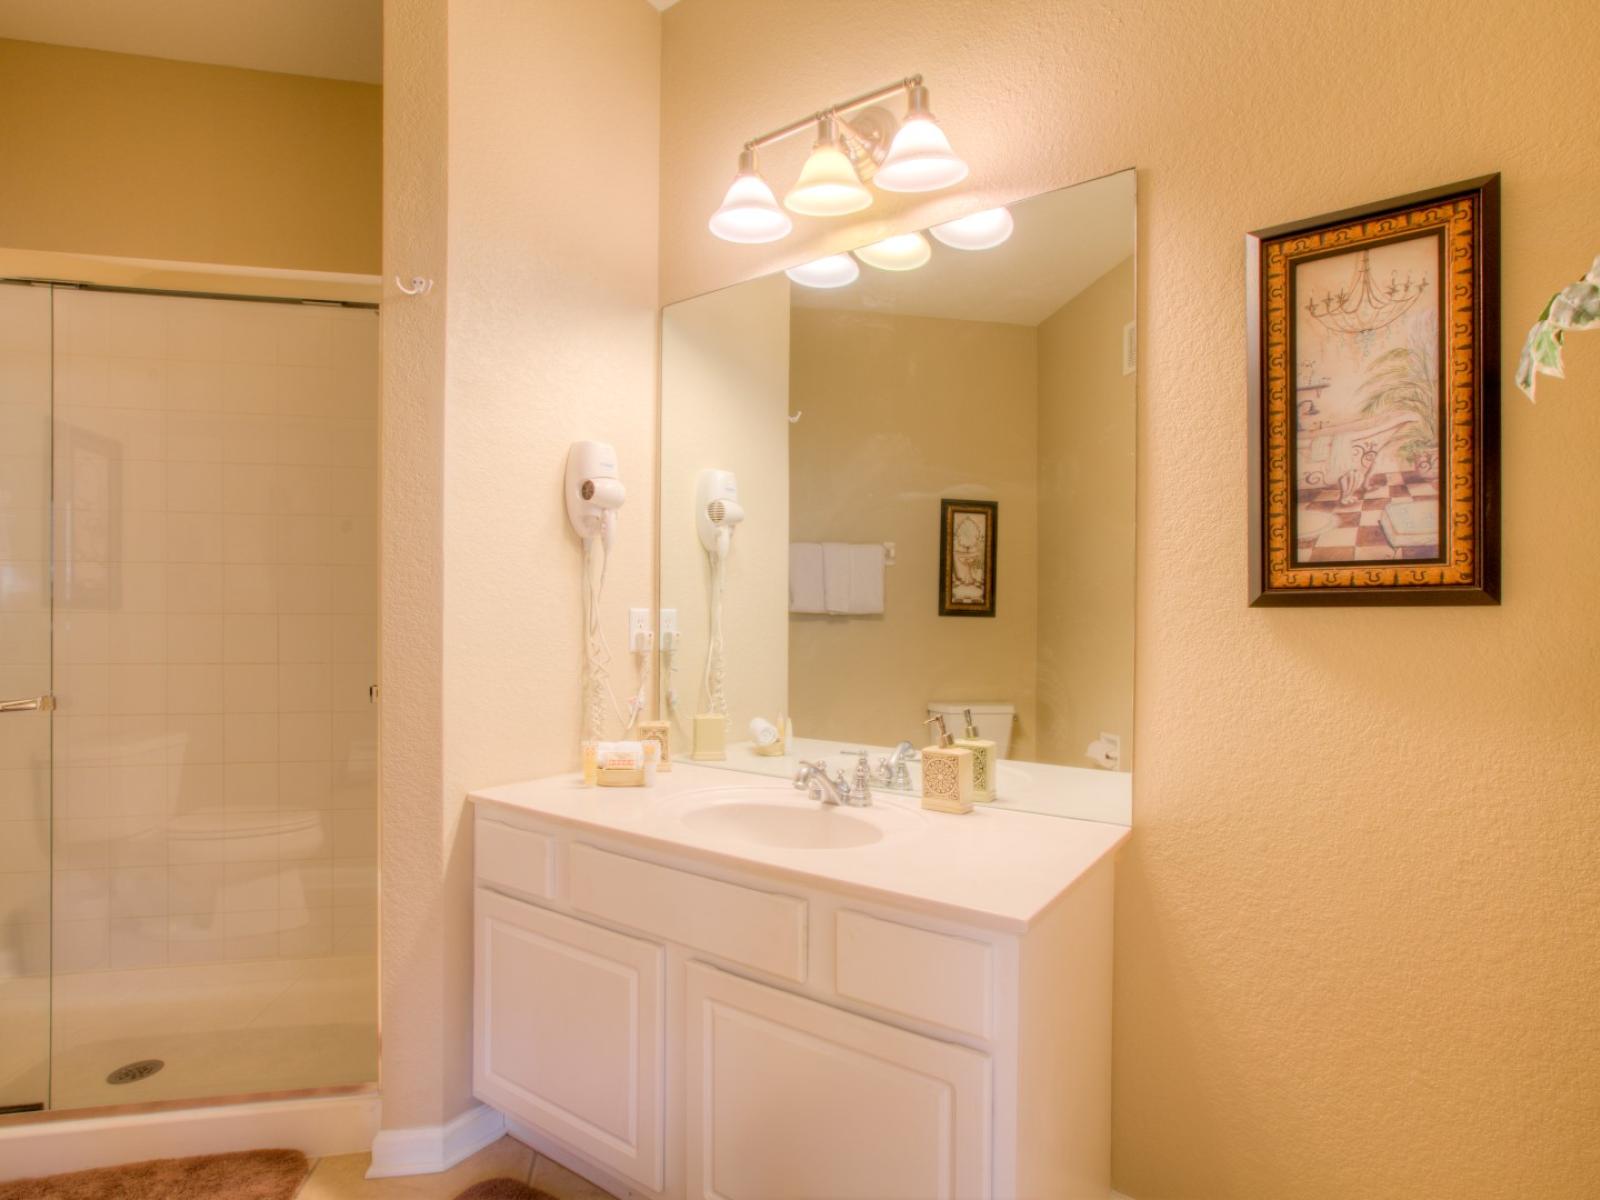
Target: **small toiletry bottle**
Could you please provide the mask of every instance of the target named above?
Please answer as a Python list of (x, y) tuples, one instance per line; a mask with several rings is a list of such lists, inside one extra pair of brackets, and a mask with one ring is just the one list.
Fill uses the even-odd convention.
[(642, 739), (656, 741), (660, 746), (659, 769), (663, 771), (671, 771), (671, 724), (667, 721), (640, 722), (639, 729)]
[(943, 715), (935, 715), (924, 723), (934, 726), (935, 744), (925, 747), (921, 755), (922, 777), (922, 808), (949, 813), (966, 813), (972, 810), (973, 788), (973, 751), (955, 745), (945, 726)]
[(965, 735), (953, 741), (956, 746), (970, 750), (973, 755), (973, 787), (972, 798), (975, 802), (984, 803), (993, 801), (996, 797), (997, 745), (994, 741), (982, 738), (973, 720), (971, 709), (964, 709)]
[(595, 787), (597, 780), (599, 742), (592, 739), (586, 739), (581, 744), (581, 758), (582, 784), (586, 787)]
[(661, 744), (656, 739), (646, 737), (641, 743), (642, 755), (642, 776), (643, 786), (654, 786), (657, 772), (661, 761)]

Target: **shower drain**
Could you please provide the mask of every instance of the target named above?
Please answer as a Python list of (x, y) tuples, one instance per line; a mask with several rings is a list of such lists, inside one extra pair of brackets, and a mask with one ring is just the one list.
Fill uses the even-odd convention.
[(117, 1068), (107, 1075), (106, 1083), (112, 1085), (120, 1085), (139, 1081), (148, 1078), (164, 1068), (164, 1060), (150, 1059), (133, 1062)]

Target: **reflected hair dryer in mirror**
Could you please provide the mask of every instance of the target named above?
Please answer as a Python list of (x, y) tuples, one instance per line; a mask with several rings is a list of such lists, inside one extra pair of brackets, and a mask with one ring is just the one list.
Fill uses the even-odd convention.
[(731, 546), (732, 531), (744, 518), (744, 511), (738, 500), (737, 480), (733, 472), (719, 469), (706, 469), (699, 474), (696, 491), (696, 522), (699, 538), (705, 550), (715, 558), (725, 557)]
[(709, 634), (702, 686), (705, 708), (696, 721), (695, 758), (723, 757), (717, 731), (724, 730), (727, 708), (724, 681), (724, 653), (723, 614), (727, 562), (734, 528), (743, 521), (745, 514), (739, 503), (736, 476), (729, 470), (707, 469), (700, 472), (696, 487), (695, 518), (699, 540), (709, 556)]

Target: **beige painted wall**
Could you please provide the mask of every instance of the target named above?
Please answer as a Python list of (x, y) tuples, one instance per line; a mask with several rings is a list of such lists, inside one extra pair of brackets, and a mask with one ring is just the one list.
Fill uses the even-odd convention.
[(787, 591), (789, 504), (790, 280), (780, 274), (684, 302), (663, 314), (661, 352), (661, 400), (663, 413), (661, 456), (660, 606), (677, 609), (680, 637), (672, 686), (677, 697), (674, 752), (686, 756), (692, 746), (692, 716), (707, 710), (703, 682), (709, 633), (709, 566), (694, 518), (697, 482), (703, 468), (734, 471), (746, 519), (735, 528), (726, 570), (723, 623), (725, 697), (729, 716), (728, 741), (746, 740), (753, 715), (775, 721), (788, 710)]
[(1085, 748), (1104, 731), (1120, 735), (1123, 769), (1132, 761), (1135, 582), (1134, 525), (1136, 374), (1122, 374), (1123, 329), (1135, 311), (1135, 265), (1132, 256), (1077, 295), (1038, 326), (1039, 425), (1038, 620), (1038, 758), (1083, 766)]
[(458, 870), (446, 881), (454, 856), (455, 821), (445, 818), (443, 771), (443, 444), (449, 263), (447, 256), (447, 0), (384, 0), (384, 95), (384, 263), (387, 275), (425, 273), (436, 281), (429, 295), (409, 298), (388, 286), (381, 324), (381, 371), (380, 802), (380, 1076), (385, 1120), (391, 1128), (440, 1124), (467, 1107), (463, 1070), (470, 1070), (470, 1037), (463, 1035), (460, 1004), (462, 909), (470, 903), (470, 881)]
[(6, 164), (0, 174), (0, 246), (19, 249), (342, 272), (376, 272), (380, 261), (381, 90), (378, 86), (0, 39), (0, 141)]
[[(653, 590), (659, 16), (640, 0), (593, 0), (584, 4), (506, 0), (385, 0), (387, 275), (430, 274), (439, 284), (427, 298), (387, 297), (385, 341), (383, 1000), (383, 1122), (390, 1129), (439, 1124), (470, 1107), (471, 841), (464, 802), (467, 789), (576, 767), (579, 731), (580, 553), (561, 500), (566, 451), (573, 440), (597, 437), (614, 442), (629, 492), (607, 587), (606, 620), (619, 647), (630, 604), (650, 605)], [(621, 653), (615, 673), (623, 690), (628, 668)]]
[[(792, 238), (766, 249), (719, 244), (705, 231), (744, 138), (883, 80), (923, 71), (951, 138), (974, 162), (970, 187), (920, 205), (921, 216), (972, 208), (1137, 164), (1141, 169), (1138, 625), (1136, 827), (1118, 877), (1114, 1168), (1117, 1188), (1139, 1199), (1588, 1196), (1600, 1167), (1600, 1035), (1591, 1017), (1600, 983), (1600, 692), (1593, 686), (1600, 639), (1586, 599), (1600, 589), (1600, 557), (1581, 515), (1600, 503), (1600, 348), (1573, 338), (1567, 383), (1548, 384), (1536, 409), (1511, 392), (1505, 400), (1505, 605), (1484, 609), (1252, 610), (1245, 606), (1246, 433), (1242, 234), (1249, 229), (1496, 170), (1504, 173), (1505, 358), (1554, 288), (1582, 273), (1597, 249), (1600, 170), (1591, 120), (1564, 115), (1551, 89), (1592, 74), (1600, 39), (1589, 3), (1559, 0), (1534, 14), (1512, 5), (1231, 3), (848, 0), (684, 0), (663, 15), (661, 286), (669, 302), (815, 256), (824, 245), (862, 241), (868, 223), (800, 221)], [(806, 152), (800, 139), (762, 158), (781, 188)], [(880, 221), (902, 207), (882, 202), (866, 215)]]
[[(1011, 757), (1033, 759), (1037, 594), (1037, 388), (1035, 330), (1029, 326), (795, 307), (792, 314), (791, 400), (803, 416), (790, 433), (792, 536), (796, 541), (896, 542), (898, 562), (886, 572), (883, 616), (789, 616), (790, 696), (797, 734), (875, 744), (926, 743), (929, 701), (999, 700), (1017, 705)], [(995, 618), (941, 618), (938, 611), (940, 497), (1000, 501)]]

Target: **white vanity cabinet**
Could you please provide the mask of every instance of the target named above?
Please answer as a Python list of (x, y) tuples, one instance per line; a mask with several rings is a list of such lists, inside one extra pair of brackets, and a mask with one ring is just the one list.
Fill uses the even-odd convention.
[(1109, 1195), (1111, 856), (1105, 852), (1027, 923), (929, 906), (820, 877), (558, 818), (535, 808), (476, 797), (475, 1092), (506, 1115), (513, 1133), (620, 1195), (672, 1200), (1066, 1200)]

